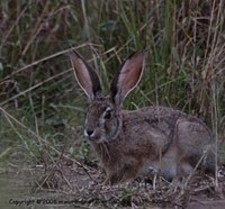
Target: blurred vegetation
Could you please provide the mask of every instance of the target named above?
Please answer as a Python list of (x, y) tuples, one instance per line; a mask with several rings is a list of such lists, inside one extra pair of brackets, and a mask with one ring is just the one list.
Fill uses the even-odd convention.
[(23, 0), (19, 1), (7, 0), (1, 0), (0, 5), (0, 138), (0, 162), (7, 164), (14, 162), (33, 159), (37, 162), (45, 162), (55, 157), (62, 158), (62, 152), (69, 158), (78, 157), (82, 159), (90, 157), (86, 146), (80, 146), (81, 129), (87, 103), (86, 99), (74, 79), (67, 51), (74, 47), (93, 65), (100, 76), (106, 92), (109, 88), (110, 80), (124, 58), (131, 52), (145, 47), (148, 53), (145, 73), (139, 87), (129, 96), (124, 105), (128, 110), (149, 105), (163, 105), (178, 108), (188, 113), (194, 114), (202, 118), (219, 138), (224, 139), (225, 131), (225, 12), (225, 4), (223, 0), (204, 1), (196, 0), (174, 1), (156, 0), (100, 0), (96, 1), (72, 0)]

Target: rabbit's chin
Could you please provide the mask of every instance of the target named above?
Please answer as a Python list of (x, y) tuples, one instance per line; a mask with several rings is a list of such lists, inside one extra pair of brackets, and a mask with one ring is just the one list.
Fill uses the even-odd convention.
[(85, 135), (85, 138), (91, 143), (99, 144), (102, 143), (107, 142), (107, 141), (106, 137), (105, 137), (100, 134), (96, 134), (98, 133), (94, 134), (93, 134), (89, 136)]
[(107, 142), (106, 138), (104, 137), (98, 137), (100, 138), (96, 137), (89, 137), (87, 138), (90, 143), (93, 143), (98, 144)]

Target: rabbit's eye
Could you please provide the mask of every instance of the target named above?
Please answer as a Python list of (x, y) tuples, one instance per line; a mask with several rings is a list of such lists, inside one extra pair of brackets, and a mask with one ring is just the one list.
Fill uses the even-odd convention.
[(107, 111), (106, 112), (104, 116), (104, 119), (110, 119), (111, 117), (111, 110), (109, 110)]

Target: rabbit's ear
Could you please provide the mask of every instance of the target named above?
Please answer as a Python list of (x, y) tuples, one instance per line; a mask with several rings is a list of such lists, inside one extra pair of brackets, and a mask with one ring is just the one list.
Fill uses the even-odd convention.
[(101, 91), (101, 87), (99, 79), (96, 73), (92, 68), (76, 51), (72, 50), (71, 49), (70, 56), (71, 61), (73, 68), (73, 72), (74, 70), (75, 77), (78, 83), (90, 100), (94, 100), (96, 97), (96, 93), (100, 91)]
[(145, 51), (140, 51), (132, 54), (125, 60), (121, 67), (119, 71), (115, 76), (112, 82), (111, 87), (111, 98), (115, 105), (118, 107), (120, 106), (127, 95), (136, 87), (140, 80), (144, 70), (145, 55)]

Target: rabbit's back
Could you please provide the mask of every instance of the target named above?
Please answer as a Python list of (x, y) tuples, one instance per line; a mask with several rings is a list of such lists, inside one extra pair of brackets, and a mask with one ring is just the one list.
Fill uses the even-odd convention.
[(137, 143), (140, 145), (142, 143), (147, 143), (146, 140), (154, 144), (154, 151), (158, 152), (160, 148), (162, 154), (166, 150), (171, 143), (173, 143), (174, 137), (176, 131), (176, 127), (177, 121), (181, 118), (187, 117), (187, 115), (181, 111), (170, 108), (164, 107), (146, 107), (133, 111), (129, 111), (125, 110), (121, 111), (123, 117), (122, 122), (123, 120), (123, 132), (130, 144)]
[[(172, 108), (164, 107), (146, 107), (134, 111), (130, 111), (124, 110), (120, 112), (123, 116), (123, 130), (126, 134), (130, 136), (129, 138), (134, 138), (131, 136), (139, 136), (142, 138), (148, 138), (150, 131), (154, 135), (160, 135), (166, 137), (166, 144), (172, 141), (181, 147), (187, 146), (190, 149), (186, 151), (190, 151), (191, 147), (199, 148), (205, 145), (214, 143), (214, 139), (212, 133), (204, 122), (195, 116), (189, 115), (181, 111)], [(160, 144), (163, 143), (160, 139)]]

